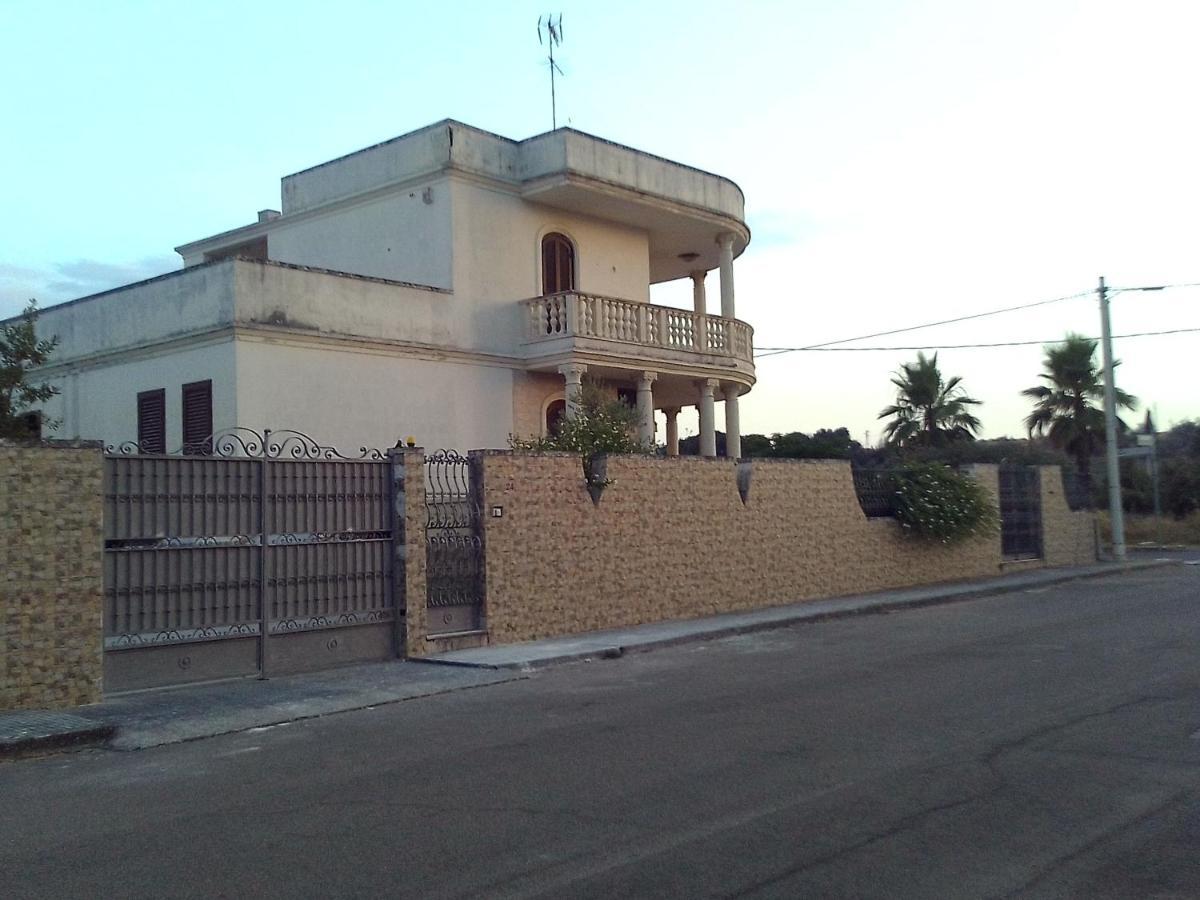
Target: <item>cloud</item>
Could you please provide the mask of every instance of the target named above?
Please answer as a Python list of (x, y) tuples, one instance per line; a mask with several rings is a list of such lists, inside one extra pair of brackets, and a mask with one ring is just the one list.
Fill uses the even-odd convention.
[(86, 259), (51, 264), (44, 267), (34, 267), (0, 262), (0, 319), (20, 313), (30, 299), (36, 299), (42, 308), (61, 302), (97, 293), (166, 273), (180, 268), (180, 259), (174, 255), (146, 257), (130, 263), (116, 264)]

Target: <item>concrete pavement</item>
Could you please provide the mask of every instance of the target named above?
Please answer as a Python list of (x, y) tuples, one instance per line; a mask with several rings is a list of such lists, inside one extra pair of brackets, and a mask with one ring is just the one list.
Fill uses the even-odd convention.
[(241, 679), (118, 695), (68, 713), (24, 712), (0, 714), (0, 756), (19, 756), (43, 750), (103, 745), (117, 750), (134, 750), (237, 732), (503, 682), (522, 677), (519, 673), (461, 669), (441, 670), (406, 661), (396, 660), (265, 680)]

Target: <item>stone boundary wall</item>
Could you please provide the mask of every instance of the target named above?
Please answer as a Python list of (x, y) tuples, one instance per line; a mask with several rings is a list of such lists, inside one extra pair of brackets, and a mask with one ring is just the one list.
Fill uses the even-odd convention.
[(1040, 467), (1044, 552), (1043, 565), (1050, 566), (1083, 565), (1096, 562), (1097, 557), (1097, 542), (1096, 521), (1093, 512), (1084, 510), (1072, 511), (1067, 504), (1061, 467), (1050, 465)]
[[(665, 620), (704, 616), (869, 591), (999, 575), (1003, 569), (999, 534), (948, 547), (906, 539), (893, 519), (866, 519), (857, 503), (849, 462), (820, 460), (746, 461), (750, 474), (747, 503), (738, 491), (737, 463), (724, 459), (609, 457), (606, 476), (613, 481), (596, 505), (585, 491), (579, 457), (556, 454), (534, 455), (482, 450), (474, 455), (482, 471), (486, 588), (485, 613), (491, 643), (506, 643)], [(1094, 560), (1089, 514), (1067, 510), (1057, 466), (1043, 468), (1046, 559), (1033, 565), (1062, 565)], [(999, 488), (996, 466), (976, 466), (975, 475), (995, 496)]]
[(100, 445), (54, 442), (42, 444), (0, 442), (0, 710), (65, 708), (100, 701), (102, 688), (103, 544), (103, 459)]

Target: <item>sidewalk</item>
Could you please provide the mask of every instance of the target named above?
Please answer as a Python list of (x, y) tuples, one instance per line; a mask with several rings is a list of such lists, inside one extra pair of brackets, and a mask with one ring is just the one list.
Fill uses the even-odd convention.
[(1191, 552), (1164, 558), (1025, 572), (982, 581), (922, 587), (816, 601), (702, 619), (666, 622), (546, 640), (452, 652), (421, 660), (396, 660), (265, 680), (245, 679), (118, 695), (97, 704), (66, 712), (37, 711), (0, 713), (0, 759), (34, 754), (60, 748), (103, 745), (116, 750), (132, 750), (203, 738), (525, 678), (533, 670), (571, 661), (618, 657), (627, 653), (822, 620), (950, 602), (1041, 587), (1072, 580), (1097, 577), (1187, 561), (1200, 556)]
[[(526, 671), (566, 662), (602, 658), (614, 658), (630, 652), (641, 652), (672, 645), (784, 627), (794, 624), (950, 602), (1030, 589), (1074, 580), (1098, 577), (1181, 562), (1180, 556), (1160, 559), (1131, 560), (1124, 563), (1105, 562), (1087, 566), (1035, 570), (984, 580), (894, 590), (822, 600), (810, 600), (782, 606), (691, 620), (679, 620), (528, 642), (449, 652), (426, 658), (423, 662), (485, 669)], [(1200, 558), (1200, 551), (1187, 556)]]
[(36, 711), (0, 713), (0, 759), (71, 747), (104, 745), (115, 750), (133, 750), (226, 734), (470, 688), (522, 679), (522, 673), (464, 669), (436, 668), (405, 660), (391, 660), (318, 672), (260, 680), (250, 678), (123, 694), (67, 712)]

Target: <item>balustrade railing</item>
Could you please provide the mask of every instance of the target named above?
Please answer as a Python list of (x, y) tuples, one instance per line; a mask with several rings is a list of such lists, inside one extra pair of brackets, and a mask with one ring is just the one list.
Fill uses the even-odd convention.
[(727, 355), (747, 361), (752, 360), (752, 329), (747, 323), (734, 319), (699, 314), (685, 310), (578, 292), (561, 292), (524, 301), (527, 313), (528, 339), (532, 341), (547, 340), (568, 336), (599, 338), (650, 347)]

